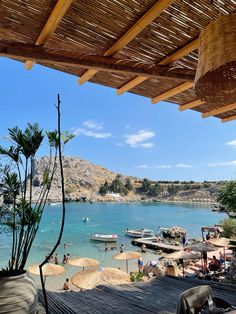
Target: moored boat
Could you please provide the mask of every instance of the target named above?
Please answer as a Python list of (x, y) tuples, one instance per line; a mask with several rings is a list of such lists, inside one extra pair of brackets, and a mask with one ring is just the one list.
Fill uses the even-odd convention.
[(131, 230), (127, 229), (125, 232), (125, 234), (131, 237), (141, 238), (142, 237), (149, 237), (153, 236), (153, 231), (149, 229), (145, 229), (141, 228), (139, 229), (135, 229)]
[(48, 204), (50, 205), (48, 206), (60, 206), (62, 204), (59, 202), (53, 202)]
[(150, 237), (148, 236), (152, 237), (154, 234), (153, 230), (149, 229), (144, 229), (146, 228), (142, 229), (137, 229), (143, 232), (143, 236), (146, 237)]
[(90, 239), (91, 240), (99, 241), (104, 242), (116, 242), (118, 238), (118, 235), (116, 234), (91, 234)]

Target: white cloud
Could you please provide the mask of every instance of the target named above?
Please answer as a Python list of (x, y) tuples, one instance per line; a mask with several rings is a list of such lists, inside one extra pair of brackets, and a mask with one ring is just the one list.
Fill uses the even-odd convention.
[(98, 132), (90, 130), (88, 130), (79, 128), (73, 133), (76, 135), (82, 135), (90, 137), (99, 138), (97, 139), (102, 139), (107, 138), (112, 136), (112, 134), (108, 132), (107, 133), (103, 132)]
[(88, 121), (84, 121), (83, 124), (85, 127), (92, 129), (98, 130), (102, 130), (103, 128), (103, 123), (99, 123), (95, 121), (91, 120), (86, 120)]
[(137, 147), (150, 148), (154, 146), (154, 143), (148, 142), (144, 142), (146, 141), (154, 137), (155, 137), (155, 132), (144, 130), (143, 130), (138, 131), (138, 132), (124, 136), (126, 137), (125, 143), (135, 148)]
[(147, 142), (149, 143), (142, 143), (137, 146), (145, 148), (150, 148), (154, 146), (154, 143)]
[(142, 169), (150, 168), (145, 164), (141, 165), (135, 167), (137, 168)]
[(232, 140), (234, 141), (227, 142), (226, 145), (228, 145), (234, 148), (236, 148), (236, 140)]
[(141, 165), (139, 165), (134, 168), (145, 169), (150, 168), (165, 169), (172, 168), (172, 166), (170, 165), (155, 165), (149, 166), (145, 164)]
[(103, 128), (103, 123), (99, 123), (95, 121), (91, 120), (86, 120), (88, 121), (84, 121), (82, 125), (86, 127), (84, 128), (77, 128), (74, 132), (75, 135), (82, 135), (99, 139), (104, 139), (112, 136), (113, 135), (109, 132), (102, 132)]
[(236, 166), (236, 160), (232, 160), (234, 161), (222, 162), (217, 162), (208, 164), (208, 166), (212, 167), (216, 167), (231, 166)]
[(179, 163), (180, 164), (176, 164), (175, 167), (178, 168), (187, 168), (185, 169), (190, 168), (194, 167), (194, 166), (189, 164)]

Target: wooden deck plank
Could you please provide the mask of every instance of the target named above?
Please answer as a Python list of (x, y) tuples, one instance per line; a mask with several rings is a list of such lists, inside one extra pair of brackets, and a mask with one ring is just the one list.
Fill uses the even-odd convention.
[[(78, 313), (89, 314), (127, 314), (166, 313), (175, 313), (179, 295), (184, 291), (195, 286), (202, 285), (210, 285), (213, 290), (213, 294), (218, 297), (222, 298), (232, 304), (236, 306), (236, 285), (225, 284), (216, 282), (187, 278), (169, 277), (160, 277), (146, 283), (137, 283), (129, 285), (111, 286), (100, 286), (95, 289), (78, 292), (68, 292), (64, 293), (48, 292), (49, 306), (49, 310), (51, 314), (74, 314)], [(42, 302), (42, 292), (39, 290), (39, 298)]]

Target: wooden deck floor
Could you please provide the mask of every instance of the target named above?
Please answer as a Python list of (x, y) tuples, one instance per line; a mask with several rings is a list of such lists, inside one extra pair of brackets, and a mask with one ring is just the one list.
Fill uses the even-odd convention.
[[(63, 293), (51, 292), (48, 291), (49, 310), (51, 314), (73, 314), (77, 313), (88, 314), (131, 314), (160, 313), (175, 313), (178, 298), (180, 293), (194, 286), (205, 284), (212, 285), (214, 295), (224, 299), (230, 303), (236, 306), (236, 285), (232, 285), (220, 284), (216, 282), (201, 281), (201, 280), (172, 277), (161, 277), (146, 283), (138, 283), (130, 285), (112, 286), (100, 286), (96, 289), (78, 292), (67, 292)], [(42, 292), (39, 290), (39, 298), (42, 303), (43, 301)]]

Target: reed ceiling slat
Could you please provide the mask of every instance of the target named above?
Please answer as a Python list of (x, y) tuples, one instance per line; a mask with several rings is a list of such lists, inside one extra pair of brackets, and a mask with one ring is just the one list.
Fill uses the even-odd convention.
[[(53, 48), (75, 50), (80, 54), (101, 56), (155, 4), (158, 0), (78, 0), (74, 0), (53, 34), (46, 44), (47, 48)], [(201, 30), (211, 21), (217, 18), (219, 14), (227, 14), (236, 13), (236, 0), (174, 0), (167, 8), (138, 34), (121, 50), (114, 57), (121, 59), (126, 59), (143, 63), (147, 62), (158, 63), (198, 37)], [(0, 41), (6, 40), (31, 44), (35, 43), (46, 22), (57, 2), (56, 0), (0, 0)], [(178, 78), (174, 81), (167, 78), (150, 78), (131, 88), (130, 92), (139, 95), (152, 98), (183, 83)], [(100, 71), (89, 81), (117, 89), (136, 77), (135, 75), (112, 73)], [(198, 56), (196, 50), (173, 63), (173, 67), (196, 70)], [(192, 88), (165, 100), (182, 105), (198, 100)], [(77, 76), (83, 76), (84, 70), (77, 66), (63, 66), (58, 64), (52, 65), (43, 61), (43, 65)], [(203, 113), (216, 109), (215, 105), (201, 104), (191, 109)], [(222, 120), (236, 114), (235, 109), (228, 113), (223, 113), (216, 116)]]

